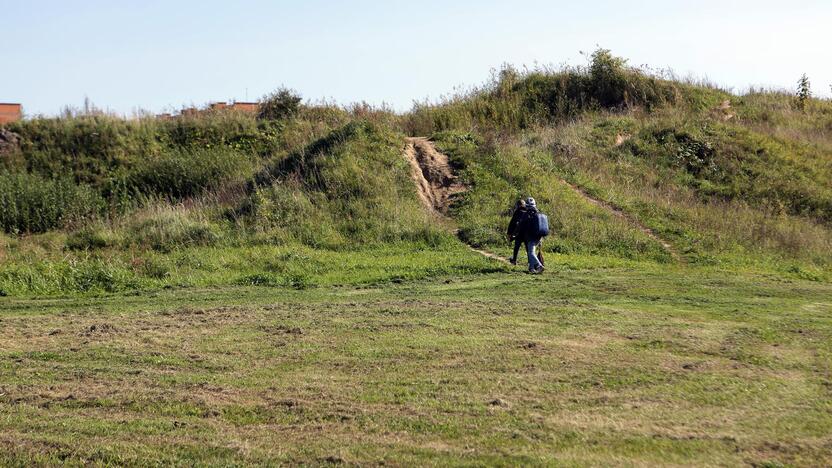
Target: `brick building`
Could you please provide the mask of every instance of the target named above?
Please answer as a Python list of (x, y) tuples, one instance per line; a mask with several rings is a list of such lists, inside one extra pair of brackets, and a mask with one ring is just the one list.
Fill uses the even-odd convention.
[(16, 121), (22, 119), (22, 111), (21, 104), (17, 103), (0, 103), (0, 125)]
[(230, 107), (231, 109), (241, 111), (243, 112), (256, 113), (259, 111), (259, 103), (255, 102), (234, 102)]
[(232, 101), (231, 103), (221, 102), (217, 102), (209, 104), (209, 110), (216, 111), (231, 110), (252, 113), (257, 113), (259, 109), (259, 103), (255, 102), (240, 102)]
[(242, 112), (252, 114), (257, 114), (261, 105), (257, 102), (245, 102), (233, 101), (231, 102), (217, 102), (209, 103), (206, 107), (201, 109), (194, 107), (182, 108), (178, 116), (167, 113), (155, 115), (159, 120), (167, 120), (179, 117), (197, 117), (206, 113), (231, 111)]

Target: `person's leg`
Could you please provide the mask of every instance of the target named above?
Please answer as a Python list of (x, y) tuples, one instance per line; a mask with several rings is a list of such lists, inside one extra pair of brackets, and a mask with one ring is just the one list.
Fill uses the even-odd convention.
[(535, 273), (539, 270), (541, 266), (539, 261), (535, 252), (535, 248), (539, 241), (535, 240), (526, 241), (526, 247), (529, 266), (529, 271)]
[(537, 257), (541, 265), (545, 267), (545, 264), (543, 254), (542, 243), (542, 239), (538, 242), (537, 253)]
[(520, 247), (523, 241), (519, 238), (515, 238), (514, 244), (513, 255), (511, 259), (511, 262), (513, 265), (516, 264), (519, 252)]

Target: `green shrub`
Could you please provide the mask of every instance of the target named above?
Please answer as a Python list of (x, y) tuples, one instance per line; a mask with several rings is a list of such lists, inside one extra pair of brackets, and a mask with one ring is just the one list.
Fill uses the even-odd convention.
[(802, 111), (806, 111), (807, 104), (811, 98), (812, 94), (811, 89), (811, 84), (805, 72), (801, 77), (798, 82), (798, 86), (796, 96), (797, 107)]
[(137, 191), (149, 196), (160, 195), (176, 199), (197, 195), (207, 190), (217, 188), (234, 181), (240, 182), (252, 174), (253, 162), (243, 154), (227, 148), (216, 148), (214, 149), (184, 150), (173, 150), (144, 163), (135, 171), (128, 176), (128, 184)]
[(615, 107), (625, 103), (628, 81), (626, 66), (626, 60), (612, 55), (609, 50), (600, 48), (593, 52), (589, 69), (589, 78), (588, 83), (593, 96), (602, 107)]
[(170, 268), (163, 258), (159, 258), (153, 255), (149, 255), (144, 257), (140, 257), (133, 260), (132, 264), (134, 272), (145, 277), (160, 280), (170, 276)]
[(280, 124), (266, 121), (259, 121), (249, 114), (240, 112), (209, 112), (206, 113), (159, 122), (158, 138), (164, 145), (163, 150), (174, 148), (185, 150), (211, 149), (221, 147), (251, 154), (263, 155), (275, 150), (279, 144), (282, 128)]
[(3, 231), (10, 233), (36, 233), (89, 221), (100, 215), (105, 205), (101, 196), (89, 187), (76, 184), (67, 178), (45, 179), (36, 175), (21, 173), (0, 173), (0, 225)]
[(96, 291), (116, 292), (122, 290), (135, 288), (138, 284), (128, 270), (100, 259), (81, 262), (70, 262), (67, 267), (62, 278), (63, 284), (62, 289), (66, 290), (83, 292)]
[(344, 238), (334, 229), (335, 224), (330, 214), (314, 204), (307, 194), (291, 181), (277, 182), (268, 186), (257, 188), (250, 198), (248, 208), (254, 226), (259, 230), (274, 232), (284, 242), (294, 239), (308, 245), (318, 247), (336, 247), (344, 243)]
[(281, 88), (263, 97), (260, 102), (260, 106), (258, 116), (259, 119), (279, 120), (288, 119), (298, 114), (302, 100), (302, 97), (294, 91), (284, 87)]

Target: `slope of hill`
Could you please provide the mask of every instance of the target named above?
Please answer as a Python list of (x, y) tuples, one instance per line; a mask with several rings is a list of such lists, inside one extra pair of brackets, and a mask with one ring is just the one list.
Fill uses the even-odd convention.
[[(629, 260), (755, 270), (828, 281), (832, 256), (832, 102), (813, 99), (801, 110), (788, 95), (766, 91), (734, 96), (713, 87), (658, 78), (626, 66), (625, 62), (600, 49), (586, 69), (538, 70), (522, 74), (505, 68), (484, 86), (442, 102), (419, 104), (403, 116), (365, 107), (301, 106), (295, 112), (271, 121), (228, 111), (168, 120), (144, 119), (128, 121), (101, 115), (24, 121), (7, 126), (16, 143), (3, 146), (0, 162), (0, 225), (6, 234), (0, 240), (0, 289), (8, 294), (38, 294), (246, 282), (289, 285), (301, 275), (309, 285), (372, 280), (502, 268), (465, 253), (451, 229), (421, 208), (405, 157), (406, 135), (428, 137), (448, 158), (465, 191), (454, 196), (448, 213), (465, 244), (507, 255), (502, 233), (514, 199), (534, 195), (552, 216), (554, 231), (545, 247), (568, 263), (595, 265)], [(392, 250), (401, 259), (378, 275), (336, 275), (302, 271), (304, 261), (272, 259), (268, 268), (253, 251), (270, 247), (339, 257)], [(414, 274), (408, 264), (437, 264)], [(206, 258), (194, 266), (182, 259)], [(213, 260), (218, 254), (227, 259), (221, 266)]]
[[(289, 92), (276, 93), (269, 119), (231, 112), (211, 112), (169, 120), (126, 120), (100, 115), (22, 121), (0, 129), (0, 297), (0, 325), (0, 465), (323, 465), (673, 465), (832, 466), (832, 372), (832, 221), (830, 213), (832, 162), (832, 101), (814, 99), (798, 106), (790, 95), (767, 92), (736, 96), (708, 86), (653, 77), (600, 49), (587, 69), (539, 70), (521, 74), (507, 68), (479, 89), (401, 114), (359, 106), (300, 105)], [(551, 217), (552, 235), (545, 241), (547, 273), (526, 277), (504, 260), (510, 252), (503, 234), (515, 199), (531, 194)]]

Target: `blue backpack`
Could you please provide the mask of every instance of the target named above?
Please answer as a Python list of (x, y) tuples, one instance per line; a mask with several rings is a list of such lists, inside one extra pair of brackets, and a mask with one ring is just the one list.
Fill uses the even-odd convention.
[(540, 238), (548, 236), (550, 232), (549, 223), (547, 215), (537, 211), (529, 213), (526, 221), (524, 230), (527, 237), (534, 239)]

